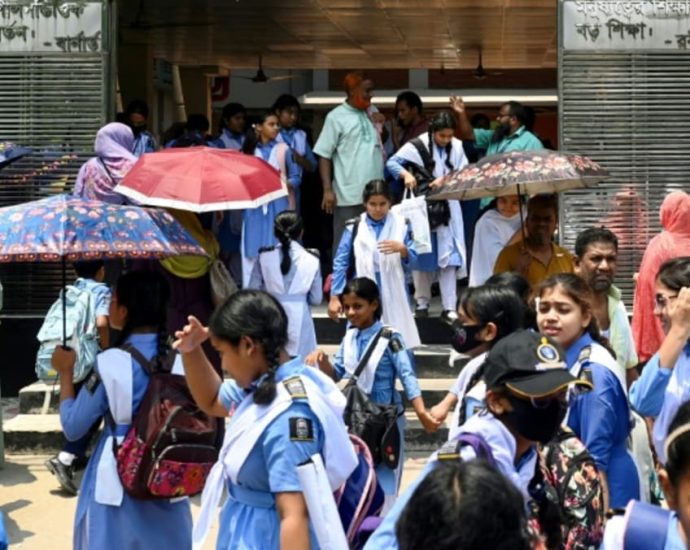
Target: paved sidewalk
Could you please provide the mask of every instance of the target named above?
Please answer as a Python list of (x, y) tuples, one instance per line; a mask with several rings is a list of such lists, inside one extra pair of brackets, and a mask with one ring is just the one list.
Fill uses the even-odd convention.
[[(72, 528), (77, 498), (66, 496), (60, 489), (55, 479), (45, 468), (43, 464), (49, 455), (6, 455), (5, 469), (0, 469), (0, 509), (3, 513), (10, 542), (10, 549), (35, 550), (68, 550), (72, 548)], [(426, 454), (411, 457), (406, 461), (402, 484), (404, 488), (414, 479), (425, 463)], [(218, 524), (214, 524), (203, 550), (214, 550)], [(192, 511), (195, 519), (199, 512), (199, 496), (192, 500)]]

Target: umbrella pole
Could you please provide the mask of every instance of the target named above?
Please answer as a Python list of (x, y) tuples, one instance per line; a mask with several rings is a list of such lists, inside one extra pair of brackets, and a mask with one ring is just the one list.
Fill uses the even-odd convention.
[(523, 247), (526, 240), (526, 231), (523, 214), (522, 207), (520, 187), (518, 183), (517, 188), (517, 195), (519, 208), (519, 212), (521, 224), (521, 230), (523, 242)]
[(66, 288), (67, 284), (66, 277), (66, 258), (63, 254), (61, 258), (62, 270), (62, 316), (63, 348), (67, 348), (66, 335)]

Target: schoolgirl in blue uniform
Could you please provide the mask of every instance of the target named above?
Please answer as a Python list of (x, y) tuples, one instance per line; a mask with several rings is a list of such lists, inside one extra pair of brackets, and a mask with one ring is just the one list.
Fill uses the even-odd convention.
[[(521, 492), (526, 504), (531, 501), (538, 503), (541, 532), (549, 534), (548, 548), (558, 547), (561, 530), (560, 515), (554, 512), (556, 496), (547, 497), (543, 480), (536, 480), (538, 455), (536, 448), (537, 442), (548, 442), (556, 433), (567, 411), (566, 390), (571, 385), (592, 387), (587, 381), (575, 379), (567, 370), (563, 352), (557, 344), (548, 338), (529, 331), (521, 330), (507, 336), (496, 343), (488, 354), (484, 374), (487, 388), (485, 409), (472, 417), (464, 424), (458, 437), (471, 437), (476, 444), (470, 445), (458, 439), (448, 442), (437, 452), (433, 454), (421, 474), (405, 490), (365, 545), (365, 550), (394, 550), (399, 547), (396, 535), (396, 523), (421, 481), (442, 462), (449, 460), (469, 461), (479, 457), (489, 460)], [(441, 513), (431, 509), (428, 513)]]
[[(395, 387), (396, 379), (400, 379), (407, 397), (426, 431), (435, 431), (440, 424), (426, 409), (411, 359), (405, 348), (405, 341), (401, 334), (392, 328), (389, 338), (380, 337), (376, 343), (366, 367), (358, 379), (358, 384), (373, 402), (386, 405), (393, 403), (397, 405), (399, 412), (398, 422), (399, 434), (404, 435), (405, 419), (402, 399)], [(315, 350), (307, 359), (308, 364), (315, 365), (337, 381), (352, 376), (372, 341), (386, 326), (381, 321), (381, 304), (379, 292), (375, 282), (365, 277), (353, 279), (346, 285), (341, 297), (349, 328), (332, 364), (322, 350)], [(393, 501), (397, 494), (404, 460), (402, 447), (397, 469), (393, 470), (383, 464), (376, 466), (377, 478), (389, 502)]]
[(593, 382), (593, 391), (582, 394), (571, 394), (569, 401), (568, 426), (586, 446), (607, 483), (609, 508), (623, 507), (632, 499), (640, 499), (640, 478), (635, 462), (627, 447), (627, 440), (631, 430), (631, 413), (626, 393), (626, 383), (611, 352), (600, 343), (601, 337), (591, 309), (592, 291), (584, 281), (576, 275), (563, 273), (550, 277), (541, 284), (537, 292), (537, 321), (540, 332), (553, 338), (565, 348), (568, 367), (576, 377), (585, 377)]
[(421, 344), (410, 306), (405, 279), (405, 271), (416, 266), (417, 256), (409, 225), (402, 217), (390, 211), (392, 196), (388, 183), (383, 180), (372, 180), (364, 187), (363, 200), (366, 212), (347, 223), (334, 257), (330, 300), (328, 307), (329, 318), (337, 321), (343, 310), (343, 305), (340, 296), (343, 292), (349, 277), (348, 272), (354, 268), (354, 277), (366, 277), (375, 281), (380, 290), (382, 313), (382, 319), (385, 324), (394, 325), (401, 333), (407, 346), (411, 349)]
[[(79, 492), (73, 538), (75, 550), (119, 550), (127, 548), (163, 548), (175, 550), (190, 550), (192, 546), (192, 520), (189, 500), (153, 501), (135, 499), (124, 492), (118, 476), (113, 449), (113, 437), (125, 435), (140, 405), (148, 386), (149, 376), (132, 356), (121, 349), (114, 348), (99, 354), (95, 370), (75, 398), (72, 376), (76, 353), (58, 346), (54, 352), (53, 365), (60, 374), (60, 419), (66, 437), (72, 441), (84, 435), (96, 420), (110, 413), (117, 424), (116, 434), (107, 423), (89, 462)], [(111, 327), (122, 331), (116, 346), (131, 345), (148, 359), (166, 351), (166, 315), (169, 292), (166, 282), (157, 273), (134, 271), (122, 276), (118, 282), (110, 304), (109, 321)]]
[[(346, 399), (329, 378), (315, 369), (305, 366), (300, 358), (290, 358), (285, 349), (288, 322), (285, 312), (276, 299), (261, 290), (242, 290), (231, 296), (214, 314), (207, 329), (191, 316), (187, 326), (176, 334), (175, 346), (181, 353), (189, 387), (199, 407), (208, 414), (220, 417), (231, 415), (219, 459), (209, 475), (202, 497), (202, 509), (194, 533), (194, 543), (201, 546), (225, 488), (229, 494), (221, 512), (217, 549), (275, 550), (319, 548), (312, 531), (297, 467), (316, 454), (322, 455), (330, 486), (320, 489), (326, 495), (342, 484), (358, 463), (342, 418)], [(223, 368), (234, 380), (224, 382), (212, 368), (200, 346), (208, 338), (221, 354)]]
[(664, 443), (665, 466), (658, 472), (669, 511), (649, 504), (630, 501), (624, 512), (613, 517), (607, 522), (602, 550), (684, 550), (688, 549), (686, 533), (690, 533), (690, 486), (687, 482), (690, 472), (690, 402), (685, 402), (677, 411), (669, 426), (669, 431)]
[(658, 352), (651, 358), (642, 371), (641, 377), (633, 384), (630, 393), (631, 404), (641, 415), (655, 418), (652, 437), (658, 460), (663, 464), (666, 461), (664, 443), (669, 424), (681, 404), (690, 400), (690, 257), (683, 257), (666, 261), (661, 267), (656, 279), (655, 314), (660, 320), (666, 335)]
[(322, 280), (318, 255), (306, 250), (300, 243), (303, 233), (303, 220), (295, 211), (287, 210), (277, 215), (275, 222), (275, 236), (280, 242), (278, 246), (262, 249), (249, 283), (249, 288), (266, 290), (278, 299), (288, 315), (288, 340), (285, 350), (292, 356), (298, 355), (304, 358), (317, 346), (314, 323), (308, 305), (319, 305), (323, 299)]
[(242, 149), (245, 154), (253, 155), (262, 159), (279, 171), (287, 186), (289, 195), (274, 200), (260, 207), (244, 210), (241, 250), (242, 254), (243, 286), (246, 287), (259, 254), (259, 250), (263, 247), (273, 246), (277, 244), (274, 234), (274, 223), (276, 215), (285, 210), (294, 209), (294, 191), (301, 183), (299, 168), (293, 159), (292, 154), (287, 146), (278, 142), (277, 138), (279, 130), (278, 119), (274, 112), (266, 112), (247, 133)]

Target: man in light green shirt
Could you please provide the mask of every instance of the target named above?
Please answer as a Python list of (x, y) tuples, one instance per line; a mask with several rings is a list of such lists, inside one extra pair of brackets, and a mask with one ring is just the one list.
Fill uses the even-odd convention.
[(578, 234), (575, 244), (575, 272), (587, 282), (593, 291), (592, 312), (602, 333), (609, 341), (616, 354), (616, 359), (630, 386), (638, 376), (636, 368), (639, 362), (626, 309), (621, 299), (621, 291), (612, 284), (617, 270), (618, 239), (613, 232), (601, 227), (587, 229)]
[(332, 110), (327, 116), (321, 133), (314, 148), (314, 153), (319, 156), (319, 173), (322, 181), (324, 194), (322, 204), (323, 211), (333, 214), (333, 229), (334, 233), (333, 250), (335, 254), (346, 221), (360, 214), (363, 210), (362, 192), (365, 186), (369, 181), (383, 178), (383, 152), (378, 131), (375, 125), (379, 123), (382, 116), (371, 104), (374, 86), (372, 81), (357, 73), (349, 73), (344, 80), (347, 96), (346, 102)]

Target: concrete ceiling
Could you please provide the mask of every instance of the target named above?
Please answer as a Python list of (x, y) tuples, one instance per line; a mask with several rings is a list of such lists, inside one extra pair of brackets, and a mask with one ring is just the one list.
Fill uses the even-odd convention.
[(154, 55), (184, 65), (219, 65), (231, 68), (256, 68), (260, 54), (265, 68), (303, 69), (324, 68), (391, 68), (468, 69), (476, 67), (480, 48), (485, 69), (534, 68), (552, 68), (557, 66), (556, 51), (557, 2), (552, 0), (181, 0), (119, 0), (119, 39), (127, 44), (144, 42), (152, 44)]

